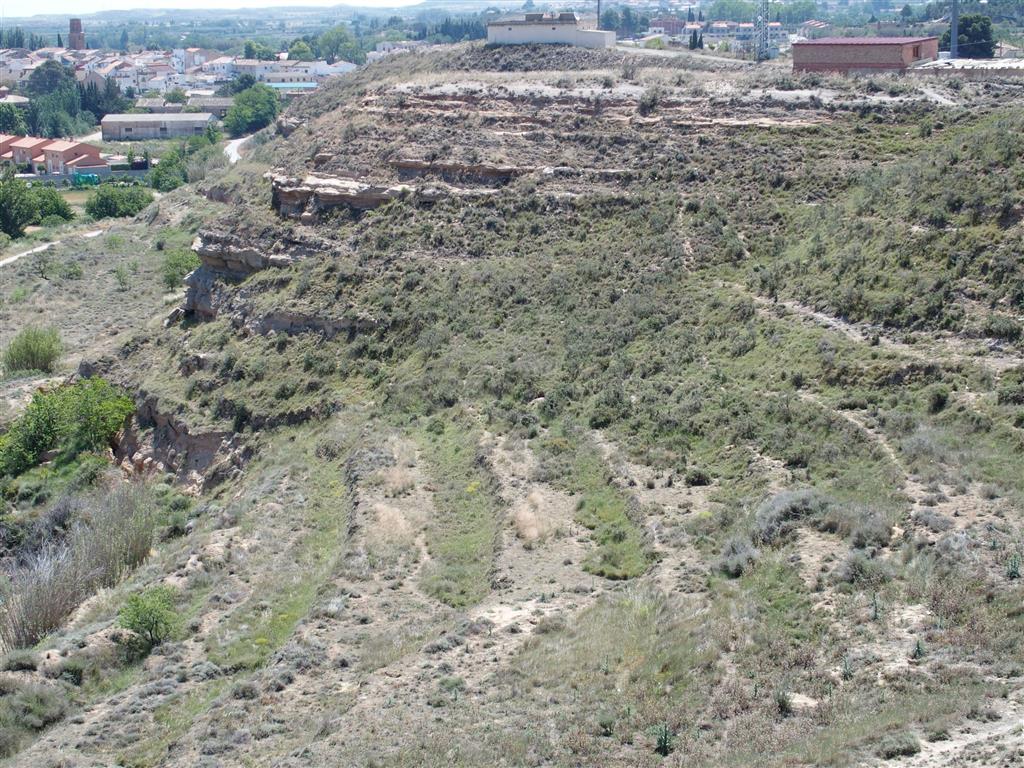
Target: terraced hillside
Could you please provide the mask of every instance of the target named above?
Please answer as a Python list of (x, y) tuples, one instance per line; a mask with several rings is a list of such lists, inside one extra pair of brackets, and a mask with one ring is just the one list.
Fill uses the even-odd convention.
[[(61, 373), (105, 377), (133, 395), (135, 414), (113, 441), (110, 470), (78, 471), (96, 453), (54, 458), (6, 480), (9, 559), (27, 562), (71, 520), (131, 481), (152, 512), (153, 550), (25, 650), (11, 650), (3, 664), (0, 739), (12, 765), (243, 766), (712, 765), (1014, 765), (1023, 751), (1024, 663), (1021, 567), (1024, 476), (1021, 86), (1010, 83), (948, 84), (900, 79), (794, 79), (780, 68), (618, 53), (468, 47), (392, 58), (326, 85), (249, 143), (239, 165), (160, 200), (139, 218), (85, 244), (64, 242), (46, 258), (83, 262), (90, 292), (47, 274), (32, 254), (0, 286), (2, 322), (18, 328), (45, 313), (74, 347)], [(152, 265), (192, 236), (200, 264), (176, 295), (158, 299)], [(123, 608), (153, 593), (174, 607), (156, 642), (140, 644)], [(40, 376), (4, 382), (11, 424)], [(109, 274), (131, 252), (143, 291), (121, 292)]]

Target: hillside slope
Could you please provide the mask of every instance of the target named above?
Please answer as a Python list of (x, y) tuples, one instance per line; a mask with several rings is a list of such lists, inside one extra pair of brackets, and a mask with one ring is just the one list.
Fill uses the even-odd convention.
[[(501, 51), (463, 45), (447, 53), (396, 57), (331, 83), (294, 106), (254, 142), (247, 160), (146, 212), (191, 235), (201, 261), (176, 309), (154, 305), (144, 331), (86, 347), (82, 372), (102, 375), (136, 394), (136, 416), (114, 450), (125, 476), (188, 494), (189, 523), (169, 526), (144, 565), (88, 602), (35, 649), (38, 670), (4, 671), (7, 687), (42, 686), (65, 702), (60, 713), (10, 743), (11, 765), (241, 766), (376, 765), (1010, 765), (1024, 747), (1019, 725), (1024, 712), (1021, 512), (1024, 488), (1024, 362), (1020, 273), (1022, 189), (1020, 88), (996, 82), (953, 89), (899, 79), (795, 81), (779, 68), (716, 68), (706, 62), (578, 51)], [(116, 616), (129, 595), (158, 584), (170, 587), (179, 621), (144, 659), (121, 655)], [(50, 501), (15, 492), (12, 515), (47, 514)], [(67, 297), (68, 326), (98, 311)], [(156, 218), (122, 225), (142, 242)], [(60, 671), (75, 662), (84, 670), (77, 682)]]

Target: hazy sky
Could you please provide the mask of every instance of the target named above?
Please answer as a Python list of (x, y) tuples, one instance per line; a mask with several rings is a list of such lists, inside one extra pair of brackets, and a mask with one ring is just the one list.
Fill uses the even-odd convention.
[(353, 0), (349, 2), (342, 0), (300, 0), (292, 3), (287, 0), (0, 0), (0, 14), (3, 18), (22, 17), (40, 14), (50, 14), (83, 15), (105, 10), (156, 9), (170, 8), (179, 9), (199, 8), (206, 9), (235, 9), (248, 7), (329, 6), (342, 4), (366, 7), (397, 7), (417, 4), (418, 0)]

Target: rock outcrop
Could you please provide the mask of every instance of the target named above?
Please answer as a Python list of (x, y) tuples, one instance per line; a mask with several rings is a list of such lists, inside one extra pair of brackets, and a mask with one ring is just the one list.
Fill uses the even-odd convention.
[(310, 174), (302, 178), (272, 172), (267, 174), (272, 183), (272, 206), (281, 216), (299, 219), (305, 223), (314, 223), (324, 211), (339, 207), (345, 207), (360, 211), (370, 210), (397, 199), (407, 199), (419, 203), (430, 203), (450, 197), (473, 198), (485, 197), (494, 193), (493, 189), (475, 190), (463, 189), (440, 183), (418, 186), (405, 184), (389, 185), (371, 183), (338, 175)]
[(292, 252), (268, 252), (245, 243), (235, 236), (229, 234), (204, 231), (193, 242), (192, 249), (199, 257), (201, 262), (213, 272), (228, 278), (241, 279), (254, 272), (268, 268), (288, 266), (297, 260), (298, 256)]
[(404, 158), (391, 161), (391, 166), (397, 170), (400, 178), (407, 179), (430, 175), (437, 176), (445, 180), (470, 180), (488, 183), (505, 182), (519, 176), (531, 173), (537, 169), (530, 167), (522, 167), (507, 165), (495, 165), (483, 163), (467, 164), (451, 162), (435, 162), (419, 159)]
[(251, 449), (241, 443), (239, 435), (225, 430), (194, 431), (185, 423), (171, 414), (162, 412), (155, 397), (143, 396), (132, 424), (121, 431), (116, 438), (115, 458), (124, 472), (130, 475), (143, 475), (153, 472), (173, 474), (177, 483), (196, 494), (240, 472), (252, 454)]

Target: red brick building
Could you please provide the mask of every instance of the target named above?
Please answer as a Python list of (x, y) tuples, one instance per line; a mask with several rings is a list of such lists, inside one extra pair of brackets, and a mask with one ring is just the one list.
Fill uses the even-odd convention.
[(935, 60), (938, 56), (938, 37), (859, 37), (853, 38), (827, 37), (793, 44), (793, 72), (840, 72), (850, 74), (889, 71), (902, 71), (914, 64)]

